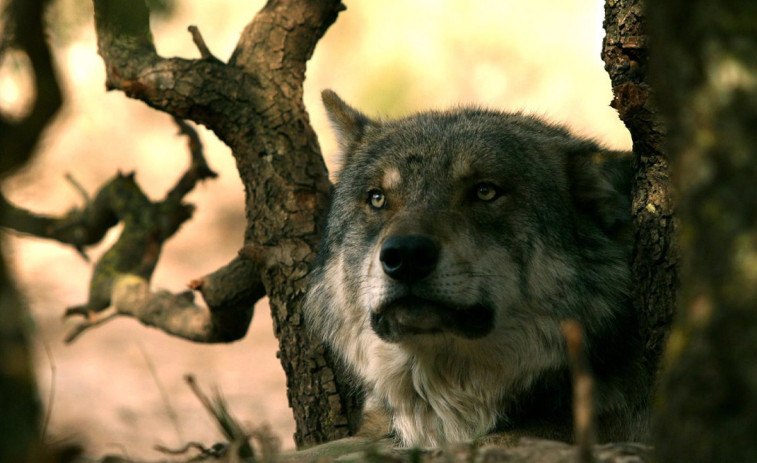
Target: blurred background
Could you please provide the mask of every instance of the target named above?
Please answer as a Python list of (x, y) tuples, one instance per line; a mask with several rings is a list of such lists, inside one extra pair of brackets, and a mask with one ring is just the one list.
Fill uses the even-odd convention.
[[(601, 0), (415, 0), (345, 0), (346, 8), (318, 46), (308, 68), (305, 90), (306, 105), (328, 163), (336, 147), (318, 98), (321, 90), (329, 87), (369, 115), (396, 116), (427, 108), (443, 108), (466, 103), (542, 115), (615, 149), (630, 149), (630, 137), (610, 106), (610, 83), (600, 58), (603, 9)], [(40, 395), (50, 411), (48, 441), (80, 441), (93, 456), (111, 453), (156, 459), (154, 444), (178, 447), (191, 440), (211, 445), (222, 438), (184, 382), (183, 375), (191, 372), (206, 389), (217, 387), (228, 400), (232, 413), (249, 425), (269, 424), (287, 449), (293, 447), (294, 423), (286, 401), (285, 378), (275, 354), (277, 349), (265, 300), (259, 303), (247, 338), (229, 345), (198, 345), (172, 337), (127, 319), (119, 319), (87, 333), (70, 346), (61, 341), (68, 327), (61, 317), (65, 308), (86, 301), (91, 266), (69, 247), (4, 231), (9, 261), (32, 312)], [(188, 151), (170, 117), (116, 92), (106, 93), (103, 63), (97, 54), (90, 1), (56, 0), (48, 16), (56, 60), (66, 99), (63, 109), (45, 135), (38, 153), (24, 170), (2, 185), (4, 193), (16, 204), (40, 213), (61, 214), (83, 200), (63, 177), (69, 172), (90, 194), (118, 171), (136, 171), (139, 184), (155, 199), (164, 195), (188, 165)], [(200, 186), (187, 199), (198, 206), (194, 217), (167, 244), (153, 279), (154, 286), (180, 292), (188, 282), (227, 263), (241, 246), (244, 227), (243, 192), (230, 150), (205, 129), (199, 128), (209, 162), (221, 176)], [(161, 55), (195, 58), (199, 55), (186, 28), (197, 24), (212, 52), (223, 61), (229, 57), (243, 28), (263, 5), (263, 1), (152, 0), (161, 11), (151, 19), (156, 43)], [(0, 107), (6, 114), (23, 114), (30, 101), (27, 66), (23, 56), (8, 54), (0, 65)], [(116, 229), (88, 253), (94, 262), (119, 235)]]

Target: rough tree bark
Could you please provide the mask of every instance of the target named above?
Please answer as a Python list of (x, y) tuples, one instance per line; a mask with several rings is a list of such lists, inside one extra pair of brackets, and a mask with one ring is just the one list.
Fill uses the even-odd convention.
[(606, 34), (603, 44), (602, 58), (612, 83), (614, 98), (611, 104), (630, 131), (633, 142), (635, 176), (632, 189), (632, 211), (635, 233), (632, 269), (634, 280), (633, 302), (640, 317), (641, 335), (646, 347), (647, 366), (650, 372), (656, 372), (674, 312), (678, 279), (678, 256), (668, 155), (664, 144), (666, 131), (649, 79), (649, 55), (646, 16), (643, 0), (606, 0), (604, 26)]
[[(309, 339), (302, 323), (300, 304), (306, 286), (308, 267), (314, 256), (320, 233), (319, 225), (326, 208), (330, 186), (316, 137), (309, 123), (302, 99), (305, 66), (317, 42), (344, 6), (337, 0), (304, 1), (270, 0), (243, 32), (235, 51), (227, 64), (213, 57), (195, 29), (193, 34), (203, 57), (199, 60), (165, 59), (156, 54), (148, 23), (148, 11), (142, 2), (106, 0), (94, 0), (99, 49), (107, 68), (107, 85), (158, 109), (205, 125), (232, 149), (246, 193), (247, 229), (242, 257), (252, 262), (259, 273), (251, 281), (260, 283), (269, 297), (275, 331), (280, 343), (280, 358), (288, 379), (288, 396), (297, 423), (296, 444), (303, 446), (347, 436), (349, 429), (348, 415), (351, 405), (344, 397), (344, 385), (323, 347)], [(263, 292), (253, 291), (258, 298)]]
[(678, 208), (681, 232), (682, 270), (681, 311), (670, 337), (658, 400), (658, 422), (655, 433), (659, 461), (716, 462), (757, 461), (757, 285), (757, 4), (752, 1), (693, 1), (673, 0), (656, 4), (650, 15), (656, 53), (652, 68), (661, 106), (670, 123), (670, 149), (680, 201)]

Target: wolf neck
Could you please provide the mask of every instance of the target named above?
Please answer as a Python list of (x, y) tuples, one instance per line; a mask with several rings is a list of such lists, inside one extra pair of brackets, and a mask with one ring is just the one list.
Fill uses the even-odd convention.
[[(374, 364), (378, 368), (365, 372), (368, 380), (373, 386), (374, 401), (389, 408), (393, 417), (393, 427), (401, 444), (407, 447), (434, 447), (446, 442), (463, 442), (477, 438), (493, 429), (499, 418), (502, 403), (529, 386), (534, 377), (523, 374), (522, 360), (512, 355), (513, 364), (503, 366), (500, 355), (487, 355), (487, 344), (481, 340), (474, 342), (456, 338), (450, 335), (435, 335), (402, 346), (380, 342), (374, 346), (376, 358), (394, 358), (392, 363)], [(540, 368), (534, 369), (534, 376)]]
[[(395, 363), (395, 367), (375, 379), (373, 391), (379, 401), (389, 408), (393, 417), (392, 425), (402, 445), (408, 447), (434, 447), (447, 442), (460, 442), (470, 440), (484, 434), (494, 426), (497, 420), (499, 388), (491, 380), (475, 373), (471, 377), (469, 368), (479, 369), (474, 365), (466, 364), (452, 345), (455, 341), (438, 339), (428, 344), (436, 344), (442, 348), (435, 350), (429, 348), (417, 349), (412, 353), (405, 349), (397, 349), (404, 361)], [(439, 335), (434, 338), (442, 338), (447, 336)]]

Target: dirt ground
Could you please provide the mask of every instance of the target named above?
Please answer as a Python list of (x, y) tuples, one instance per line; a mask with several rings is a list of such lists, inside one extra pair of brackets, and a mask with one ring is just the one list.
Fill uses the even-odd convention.
[[(208, 394), (217, 389), (225, 397), (233, 414), (249, 427), (268, 424), (280, 438), (284, 448), (293, 447), (294, 424), (286, 397), (285, 377), (275, 353), (277, 349), (266, 301), (259, 302), (249, 333), (242, 341), (226, 345), (199, 345), (175, 338), (127, 319), (116, 320), (85, 334), (73, 344), (65, 345), (62, 340), (65, 330), (71, 324), (62, 322), (60, 315), (65, 306), (82, 298), (62, 289), (63, 299), (49, 297), (60, 293), (54, 281), (48, 287), (42, 282), (50, 268), (23, 268), (21, 272), (22, 282), (33, 281), (35, 290), (27, 296), (34, 310), (36, 355), (40, 394), (50, 413), (47, 440), (51, 442), (65, 441), (83, 443), (89, 455), (118, 454), (155, 459), (159, 457), (153, 448), (157, 444), (180, 448), (185, 442), (196, 441), (209, 446), (221, 440), (221, 435), (185, 382), (184, 376), (191, 373)], [(17, 248), (29, 248), (28, 244), (16, 243)]]

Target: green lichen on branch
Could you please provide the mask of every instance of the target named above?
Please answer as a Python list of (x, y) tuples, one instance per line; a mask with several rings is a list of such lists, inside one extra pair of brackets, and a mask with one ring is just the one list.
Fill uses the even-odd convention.
[(151, 202), (136, 184), (134, 173), (125, 175), (119, 173), (100, 190), (107, 193), (108, 201), (106, 206), (119, 222), (123, 224), (123, 229), (117, 241), (100, 259), (95, 266), (89, 289), (89, 300), (86, 304), (67, 309), (67, 315), (79, 314), (84, 315), (103, 310), (110, 305), (112, 287), (116, 277), (125, 274), (133, 274), (149, 280), (156, 266), (164, 242), (174, 234), (184, 222), (191, 218), (193, 210), (191, 205), (178, 202)]

